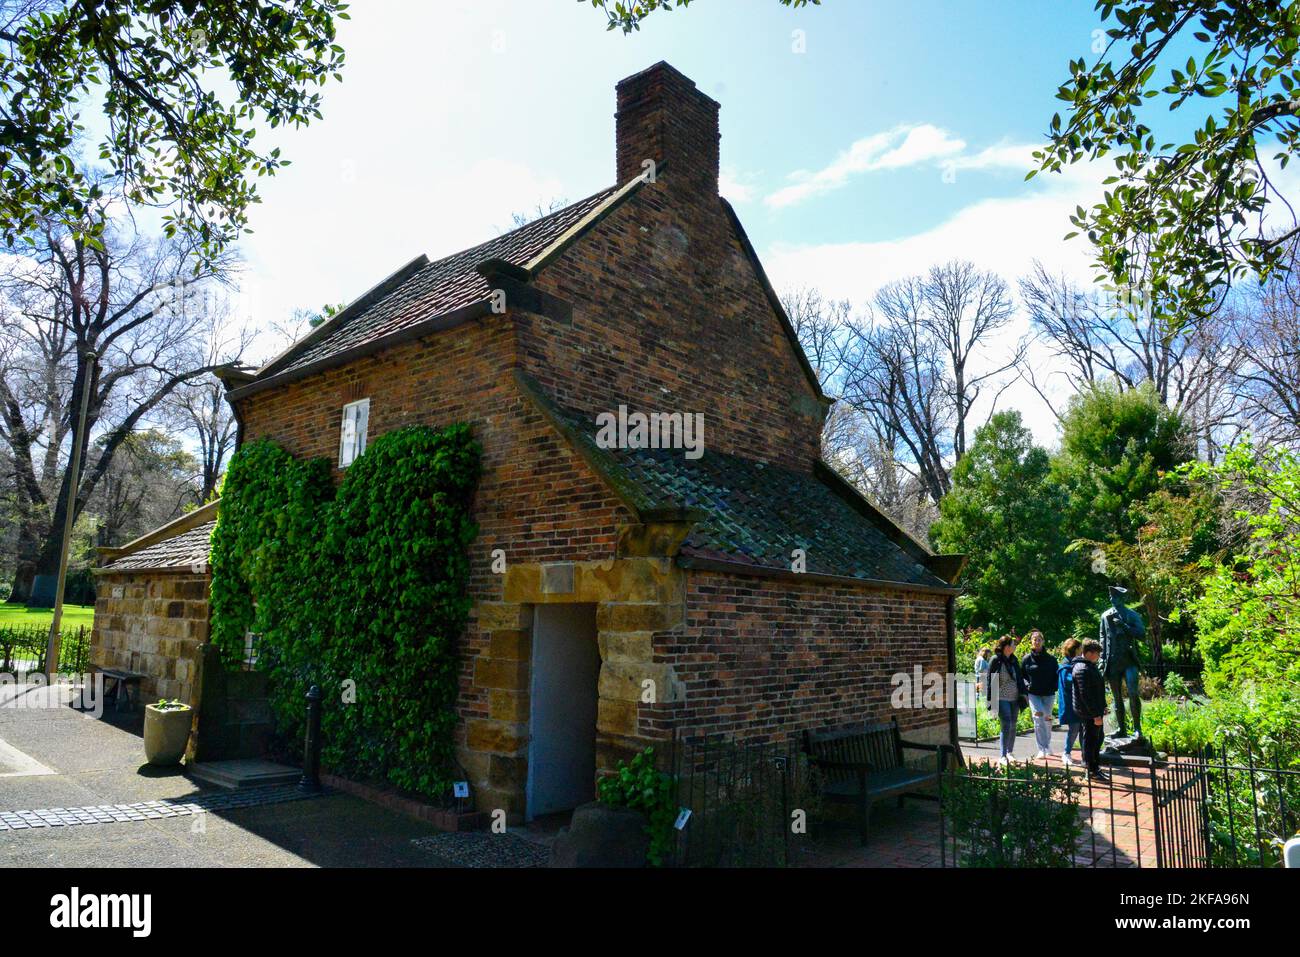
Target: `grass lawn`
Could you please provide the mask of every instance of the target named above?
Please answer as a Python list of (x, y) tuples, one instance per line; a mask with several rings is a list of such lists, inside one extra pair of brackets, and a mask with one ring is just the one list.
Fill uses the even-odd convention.
[[(6, 602), (0, 605), (0, 627), (12, 625), (19, 626), (39, 626), (47, 628), (52, 620), (52, 609), (30, 609), (20, 603)], [(93, 623), (94, 606), (70, 605), (64, 604), (62, 618), (62, 631), (74, 630), (83, 624), (88, 630)]]

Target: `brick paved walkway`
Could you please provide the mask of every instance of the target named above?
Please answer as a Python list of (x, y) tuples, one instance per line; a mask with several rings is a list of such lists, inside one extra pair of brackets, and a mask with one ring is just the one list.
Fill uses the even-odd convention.
[[(1156, 867), (1155, 821), (1151, 787), (1151, 769), (1139, 766), (1114, 766), (1106, 769), (1111, 778), (1110, 786), (1089, 783), (1082, 768), (1076, 764), (1071, 773), (1081, 786), (1079, 799), (1081, 816), (1085, 819), (1085, 830), (1079, 842), (1075, 860), (1076, 867)], [(1029, 763), (1060, 769), (1062, 765), (1059, 756), (1045, 759), (1036, 759)], [(977, 751), (967, 750), (966, 757), (971, 764), (986, 763), (990, 757)]]
[[(892, 802), (883, 802), (872, 809), (869, 846), (860, 847), (855, 823), (849, 818), (817, 822), (808, 844), (797, 853), (796, 866), (823, 867), (940, 867), (943, 859), (940, 849), (940, 823), (937, 803), (908, 800), (901, 810)], [(1080, 813), (1086, 824), (1075, 855), (1075, 866), (1107, 868), (1156, 867), (1157, 860), (1150, 769), (1143, 767), (1120, 767), (1107, 769), (1112, 778), (1111, 786), (1090, 786), (1078, 765), (1072, 773), (1080, 783)], [(981, 764), (996, 756), (985, 749), (968, 746), (962, 748), (969, 764)], [(1033, 762), (1060, 768), (1059, 756)]]

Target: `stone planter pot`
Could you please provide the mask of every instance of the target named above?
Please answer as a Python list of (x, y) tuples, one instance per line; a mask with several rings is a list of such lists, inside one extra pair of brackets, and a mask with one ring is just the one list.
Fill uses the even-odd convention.
[(646, 866), (649, 838), (646, 832), (648, 818), (640, 812), (624, 808), (613, 808), (594, 801), (575, 809), (569, 827), (561, 830), (552, 847), (551, 867), (641, 868)]
[(144, 743), (146, 759), (149, 764), (157, 766), (171, 766), (179, 763), (186, 750), (192, 723), (193, 711), (189, 706), (162, 709), (151, 703), (145, 708)]

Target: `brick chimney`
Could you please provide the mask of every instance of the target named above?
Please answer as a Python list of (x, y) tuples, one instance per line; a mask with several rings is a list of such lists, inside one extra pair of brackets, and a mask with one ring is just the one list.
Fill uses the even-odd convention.
[(686, 186), (715, 197), (718, 193), (719, 161), (719, 104), (699, 91), (693, 81), (665, 62), (662, 61), (617, 83), (616, 143), (617, 147), (617, 182), (621, 185), (644, 173), (644, 160), (652, 159), (658, 164), (667, 164), (673, 186)]

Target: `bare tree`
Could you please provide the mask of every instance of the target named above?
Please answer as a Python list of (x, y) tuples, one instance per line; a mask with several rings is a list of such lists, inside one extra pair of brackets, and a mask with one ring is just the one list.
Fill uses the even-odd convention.
[(110, 466), (95, 489), (86, 507), (86, 514), (95, 518), (95, 543), (104, 546), (121, 545), (179, 516), (187, 507), (196, 504), (200, 475), (199, 464), (178, 439), (158, 429), (135, 432), (122, 443)]
[[(248, 342), (244, 335), (224, 343), (221, 361), (211, 359), (213, 328), (205, 300), (212, 282), (224, 277), (234, 264), (226, 257), (196, 269), (192, 240), (147, 238), (130, 223), (108, 218), (108, 202), (97, 212), (109, 223), (94, 244), (51, 221), (29, 237), (0, 273), (0, 291), (7, 303), (0, 367), (0, 410), (23, 498), (20, 539), (27, 547), (14, 578), (14, 597), (29, 598), (35, 576), (55, 573), (64, 518), (69, 508), (76, 519), (127, 437), (145, 427), (177, 389), (236, 359)], [(56, 467), (64, 458), (82, 385), (91, 376), (87, 435), (93, 437), (81, 476), (74, 477)]]
[(1228, 308), (1234, 320), (1235, 344), (1240, 361), (1234, 371), (1233, 395), (1241, 420), (1241, 429), (1250, 431), (1262, 441), (1294, 446), (1300, 443), (1300, 289), (1300, 282), (1292, 272), (1259, 286), (1240, 290)]
[[(1112, 381), (1127, 391), (1149, 381), (1165, 404), (1182, 413), (1197, 436), (1202, 453), (1212, 458), (1233, 435), (1234, 408), (1230, 387), (1238, 357), (1232, 334), (1233, 320), (1224, 310), (1197, 323), (1171, 327), (1142, 290), (1086, 290), (1063, 275), (1055, 275), (1037, 260), (1030, 274), (1020, 280), (1020, 293), (1037, 338), (1066, 367), (1057, 374), (1066, 375), (1075, 389)], [(1020, 373), (1060, 418), (1046, 394), (1045, 385), (1030, 363), (1022, 359)]]
[(197, 497), (200, 504), (209, 500), (215, 495), (229, 455), (234, 451), (237, 434), (237, 424), (226, 400), (224, 387), (215, 380), (204, 380), (181, 389), (175, 402), (182, 420), (184, 432), (197, 441), (200, 472)]
[[(873, 422), (882, 447), (894, 447), (897, 461), (936, 504), (949, 489), (951, 467), (965, 452), (976, 404), (983, 398), (992, 412), (1023, 347), (1014, 343), (1006, 359), (990, 361), (990, 346), (1010, 321), (1012, 308), (1006, 284), (994, 274), (978, 270), (969, 263), (955, 261), (932, 268), (928, 274), (888, 283), (875, 296), (870, 320), (853, 323), (843, 348), (843, 399)], [(998, 389), (990, 400), (986, 393), (991, 386)]]
[(991, 368), (978, 369), (979, 354), (1010, 321), (1013, 309), (1006, 282), (992, 272), (980, 271), (971, 262), (951, 261), (931, 268), (923, 283), (924, 308), (920, 317), (924, 328), (937, 343), (948, 366), (948, 390), (954, 418), (952, 441), (955, 456), (958, 460), (966, 452), (971, 412), (986, 388), (1015, 366), (1020, 356), (1019, 345), (1009, 351), (1009, 357)]
[(829, 300), (815, 288), (801, 287), (787, 292), (781, 296), (781, 301), (807, 358), (827, 394), (835, 395), (842, 385), (842, 373), (844, 366), (844, 345), (852, 320), (852, 308), (849, 300)]
[[(867, 415), (861, 408), (844, 400), (834, 403), (824, 424), (821, 444), (823, 459), (897, 522), (917, 536), (924, 537), (936, 514), (928, 494), (914, 474), (903, 467), (900, 437), (889, 416)], [(827, 394), (837, 396), (845, 393), (847, 374), (860, 364), (854, 348), (864, 331), (855, 322), (849, 301), (828, 299), (815, 289), (805, 286), (782, 295), (782, 302), (808, 359)]]

